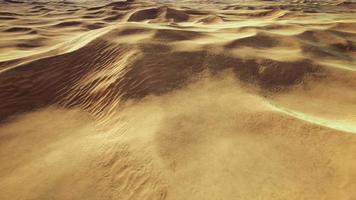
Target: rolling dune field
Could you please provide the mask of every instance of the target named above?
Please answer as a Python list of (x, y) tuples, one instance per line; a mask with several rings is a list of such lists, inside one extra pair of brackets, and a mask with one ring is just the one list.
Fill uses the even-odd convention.
[(50, 1), (0, 0), (0, 200), (223, 200), (356, 200), (356, 1), (343, 0), (194, 0), (172, 1), (168, 0), (86, 1)]

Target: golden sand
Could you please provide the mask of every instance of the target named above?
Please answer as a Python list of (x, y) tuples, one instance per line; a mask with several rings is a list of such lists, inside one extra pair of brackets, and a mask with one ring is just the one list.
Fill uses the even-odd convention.
[(216, 200), (220, 199), (259, 200), (353, 200), (356, 196), (356, 4), (350, 1), (286, 1), (164, 1), (97, 2), (25, 2), (2, 0), (0, 7), (0, 200), (7, 200), (164, 200)]

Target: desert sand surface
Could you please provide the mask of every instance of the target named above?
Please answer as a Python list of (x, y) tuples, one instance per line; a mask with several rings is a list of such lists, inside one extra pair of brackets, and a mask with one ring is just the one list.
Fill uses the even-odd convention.
[(0, 200), (356, 200), (356, 1), (286, 0), (281, 1), (261, 0), (210, 1), (206, 0), (164, 1), (137, 0), (116, 2), (106, 1), (44, 1), (0, 0)]

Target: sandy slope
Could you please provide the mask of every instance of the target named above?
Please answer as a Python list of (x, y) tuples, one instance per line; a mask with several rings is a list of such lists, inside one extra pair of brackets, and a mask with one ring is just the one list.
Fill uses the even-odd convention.
[(109, 3), (24, 2), (1, 0), (0, 23), (0, 199), (185, 199), (274, 199), (305, 199), (352, 200), (356, 195), (356, 63), (356, 23), (355, 4), (351, 1), (198, 1), (186, 1), (178, 3), (172, 1), (146, 2), (137, 1)]

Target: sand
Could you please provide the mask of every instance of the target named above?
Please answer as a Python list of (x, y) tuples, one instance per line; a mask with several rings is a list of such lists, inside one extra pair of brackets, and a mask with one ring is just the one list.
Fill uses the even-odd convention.
[(0, 199), (9, 200), (143, 200), (202, 200), (234, 199), (251, 200), (275, 200), (279, 199), (298, 200), (354, 200), (356, 194), (356, 1), (320, 1), (315, 0), (281, 1), (256, 0), (250, 1), (123, 1), (119, 2), (101, 1), (78, 1), (74, 2), (2, 0), (0, 7)]

